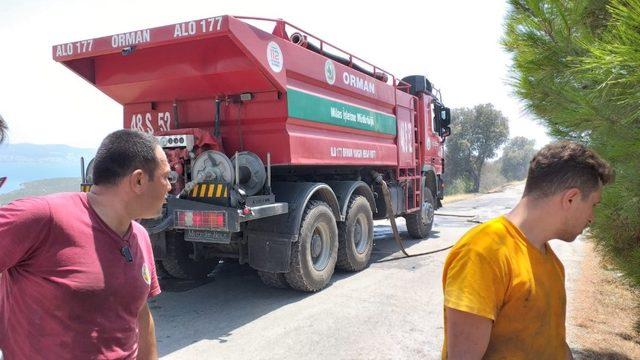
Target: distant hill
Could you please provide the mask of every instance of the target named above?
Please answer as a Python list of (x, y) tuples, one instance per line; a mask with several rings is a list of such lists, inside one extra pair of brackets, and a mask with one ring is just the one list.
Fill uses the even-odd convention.
[(4, 194), (0, 194), (0, 205), (3, 205), (20, 198), (43, 195), (60, 192), (75, 192), (80, 190), (81, 179), (79, 178), (64, 178), (44, 179), (23, 183), (21, 188)]
[[(59, 178), (79, 178), (81, 173), (80, 168), (80, 158), (85, 157), (85, 167), (95, 154), (96, 149), (71, 147), (66, 145), (44, 145), (24, 143), (18, 144), (5, 144), (0, 145), (0, 177), (5, 176), (9, 179), (0, 190), (0, 203), (5, 202), (8, 195), (13, 198), (50, 192), (64, 191), (66, 189), (77, 191), (78, 186), (70, 188), (60, 185), (66, 181)], [(43, 179), (53, 179), (46, 183), (32, 182)], [(27, 184), (30, 184), (30, 188), (26, 189)], [(80, 184), (79, 179), (74, 184)]]
[(65, 145), (46, 145), (23, 143), (18, 144), (4, 144), (0, 145), (0, 164), (5, 163), (23, 163), (27, 162), (32, 163), (66, 163), (71, 161), (79, 164), (80, 157), (85, 157), (87, 162), (95, 155), (96, 149), (84, 148), (77, 148)]

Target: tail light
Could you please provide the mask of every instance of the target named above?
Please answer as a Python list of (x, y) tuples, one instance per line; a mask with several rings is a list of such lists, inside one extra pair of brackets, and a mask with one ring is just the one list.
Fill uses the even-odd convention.
[(226, 213), (221, 211), (197, 211), (177, 210), (175, 213), (175, 227), (178, 228), (192, 229), (211, 230), (215, 230), (226, 229)]

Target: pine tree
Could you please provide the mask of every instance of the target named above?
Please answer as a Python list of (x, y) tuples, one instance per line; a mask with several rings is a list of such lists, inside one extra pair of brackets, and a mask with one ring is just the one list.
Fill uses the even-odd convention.
[(568, 138), (584, 142), (595, 149), (615, 167), (617, 182), (605, 188), (592, 230), (597, 244), (636, 284), (640, 285), (640, 76), (640, 64), (640, 0), (510, 0), (511, 9), (507, 17), (503, 44), (513, 55), (513, 84), (516, 94), (524, 100), (527, 108), (549, 127), (552, 134), (559, 138)]

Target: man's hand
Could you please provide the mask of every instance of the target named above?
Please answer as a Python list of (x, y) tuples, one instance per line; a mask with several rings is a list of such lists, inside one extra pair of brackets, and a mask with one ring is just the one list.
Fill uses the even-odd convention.
[(447, 359), (457, 360), (462, 359), (481, 359), (486, 351), (489, 343), (493, 322), (491, 319), (446, 307), (445, 308), (447, 346), (446, 350), (447, 354)]
[(158, 359), (157, 344), (155, 334), (155, 327), (151, 312), (147, 303), (145, 303), (138, 314), (138, 327), (139, 337), (138, 354), (137, 359), (144, 360), (154, 360)]

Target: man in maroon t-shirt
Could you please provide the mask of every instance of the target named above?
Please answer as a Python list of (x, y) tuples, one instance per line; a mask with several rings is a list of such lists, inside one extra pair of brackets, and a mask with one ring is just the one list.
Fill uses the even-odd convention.
[[(0, 145), (4, 140), (6, 135), (7, 127), (6, 123), (0, 114)], [(5, 177), (0, 177), (0, 189), (2, 186), (7, 178)]]
[(67, 193), (19, 200), (0, 208), (0, 345), (6, 359), (133, 359), (157, 359), (154, 323), (146, 300), (160, 293), (148, 233), (133, 219), (157, 217), (161, 212), (164, 199), (171, 186), (169, 179), (170, 168), (164, 153), (153, 136), (128, 130), (119, 130), (106, 137), (96, 155), (93, 173), (94, 185), (89, 193)]

